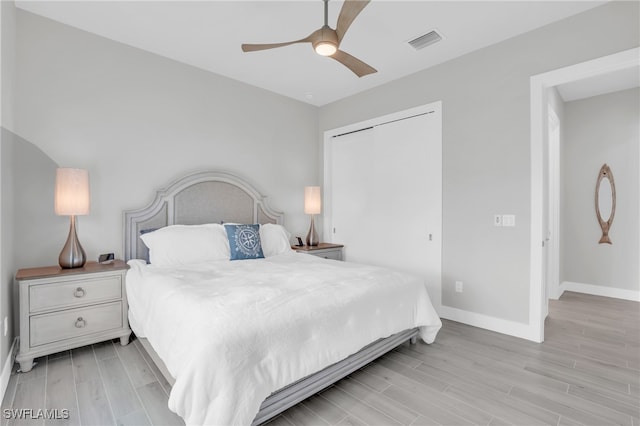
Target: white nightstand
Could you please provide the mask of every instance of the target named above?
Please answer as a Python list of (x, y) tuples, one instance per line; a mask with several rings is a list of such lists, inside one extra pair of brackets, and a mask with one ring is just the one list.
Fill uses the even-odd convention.
[(127, 345), (131, 332), (128, 322), (128, 306), (125, 288), (125, 275), (129, 265), (120, 260), (105, 265), (89, 261), (83, 268), (63, 269), (57, 266), (23, 269), (18, 271), (15, 278), (19, 287), (20, 303), (20, 349), (16, 359), (24, 373), (31, 370), (34, 358), (119, 337), (122, 345)]
[(320, 243), (316, 246), (292, 246), (292, 249), (297, 252), (310, 254), (327, 259), (342, 260), (343, 258), (343, 249), (344, 245), (336, 244), (324, 243)]

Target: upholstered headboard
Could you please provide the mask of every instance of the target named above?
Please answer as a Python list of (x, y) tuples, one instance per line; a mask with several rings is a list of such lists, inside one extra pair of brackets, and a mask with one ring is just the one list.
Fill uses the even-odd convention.
[(272, 223), (283, 224), (283, 213), (271, 209), (266, 202), (266, 197), (262, 195), (253, 187), (242, 179), (229, 173), (208, 171), (192, 174), (179, 179), (156, 193), (155, 198), (149, 205), (143, 208), (124, 212), (124, 259), (148, 259), (148, 250), (140, 238), (142, 232), (174, 224), (193, 225), (197, 224), (230, 222), (241, 223)]

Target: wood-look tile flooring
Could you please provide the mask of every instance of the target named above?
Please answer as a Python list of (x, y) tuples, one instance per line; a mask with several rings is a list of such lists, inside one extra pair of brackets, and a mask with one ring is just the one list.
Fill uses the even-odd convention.
[[(315, 425), (337, 424), (342, 425), (551, 425), (562, 426), (585, 425), (617, 425), (640, 426), (640, 303), (572, 293), (566, 293), (557, 301), (551, 301), (544, 344), (538, 344), (445, 320), (435, 344), (404, 345), (317, 395), (293, 407), (271, 421), (268, 426)], [(2, 406), (3, 411), (8, 408), (66, 408), (70, 410), (69, 420), (27, 422), (3, 419), (2, 424), (62, 424), (85, 425), (121, 424), (140, 425), (172, 425), (184, 423), (166, 408), (169, 387), (136, 341), (124, 348), (115, 341), (43, 358), (31, 372), (12, 375)]]

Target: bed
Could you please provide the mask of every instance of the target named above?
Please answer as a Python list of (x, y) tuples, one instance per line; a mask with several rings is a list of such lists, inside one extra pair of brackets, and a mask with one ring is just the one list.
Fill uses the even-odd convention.
[(124, 212), (124, 255), (131, 267), (126, 278), (131, 328), (165, 377), (173, 387), (168, 406), (189, 424), (261, 424), (403, 343), (420, 338), (429, 344), (442, 326), (422, 283), (416, 277), (376, 267), (324, 259), (292, 251), (279, 235), (278, 251), (264, 234), (265, 258), (234, 261), (220, 260), (184, 265), (164, 265), (159, 262), (158, 250), (154, 248), (155, 262), (148, 263), (150, 253), (143, 239), (169, 230), (206, 228), (207, 232), (218, 232), (224, 223), (261, 224), (260, 229), (282, 230), (284, 216), (272, 209), (264, 196), (245, 180), (225, 172), (200, 172), (181, 178), (157, 193), (153, 201), (145, 208)]

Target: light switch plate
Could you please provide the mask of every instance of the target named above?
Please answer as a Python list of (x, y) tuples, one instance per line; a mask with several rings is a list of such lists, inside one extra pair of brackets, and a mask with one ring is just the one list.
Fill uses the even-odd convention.
[(507, 227), (515, 227), (515, 215), (503, 215), (502, 218), (502, 226)]

